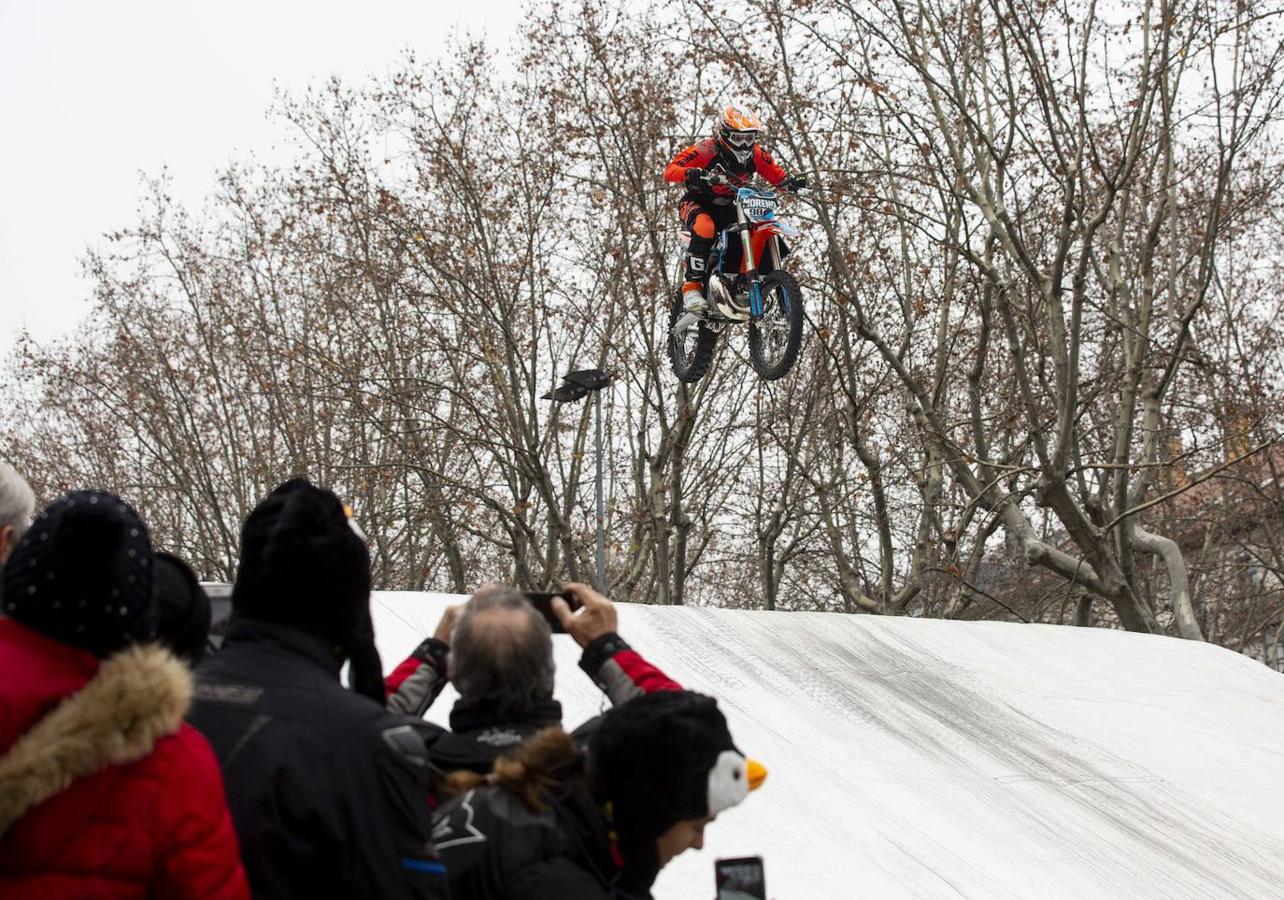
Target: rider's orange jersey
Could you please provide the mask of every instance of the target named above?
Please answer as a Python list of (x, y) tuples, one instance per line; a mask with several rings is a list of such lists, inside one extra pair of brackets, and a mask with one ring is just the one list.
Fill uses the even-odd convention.
[(745, 165), (741, 165), (721, 154), (715, 138), (706, 138), (678, 153), (665, 169), (664, 176), (665, 180), (672, 183), (684, 183), (687, 171), (691, 169), (704, 170), (716, 161), (720, 161), (733, 185), (715, 185), (710, 192), (727, 198), (734, 194), (737, 187), (745, 185), (755, 172), (773, 185), (777, 185), (787, 178), (788, 174), (761, 145), (755, 144), (751, 158)]

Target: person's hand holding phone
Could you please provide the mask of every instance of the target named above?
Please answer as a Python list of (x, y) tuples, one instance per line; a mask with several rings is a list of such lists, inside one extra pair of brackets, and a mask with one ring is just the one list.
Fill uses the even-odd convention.
[(564, 590), (580, 603), (579, 609), (574, 612), (562, 597), (552, 598), (552, 609), (564, 629), (582, 647), (587, 647), (594, 639), (618, 630), (618, 613), (612, 602), (587, 584), (572, 582), (564, 585)]
[(464, 608), (464, 604), (455, 604), (447, 607), (437, 625), (433, 637), (445, 644), (449, 645), (454, 628)]

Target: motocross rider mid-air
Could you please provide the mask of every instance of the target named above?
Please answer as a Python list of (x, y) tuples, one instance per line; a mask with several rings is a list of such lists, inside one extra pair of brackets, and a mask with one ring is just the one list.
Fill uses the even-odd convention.
[[(665, 181), (684, 184), (686, 188), (679, 205), (679, 217), (691, 235), (685, 262), (685, 281), (682, 288), (684, 309), (700, 313), (706, 308), (705, 289), (708, 277), (708, 256), (718, 233), (736, 222), (735, 198), (737, 189), (746, 185), (756, 172), (773, 186), (795, 191), (807, 185), (803, 176), (790, 176), (757, 141), (762, 130), (757, 115), (742, 106), (730, 105), (723, 110), (713, 135), (680, 152), (666, 167)], [(735, 264), (740, 252), (740, 241), (729, 241), (727, 245), (728, 262)]]

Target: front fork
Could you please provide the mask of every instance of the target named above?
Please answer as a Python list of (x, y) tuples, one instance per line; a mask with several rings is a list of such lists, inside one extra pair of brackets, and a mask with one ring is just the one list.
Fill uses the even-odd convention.
[(757, 268), (757, 262), (754, 258), (750, 230), (750, 225), (738, 201), (737, 203), (737, 225), (742, 243), (745, 274), (748, 283), (750, 316), (752, 320), (759, 320), (762, 315), (762, 300)]
[[(761, 287), (757, 262), (753, 253), (750, 224), (739, 203), (737, 201), (737, 222), (743, 249), (743, 256), (745, 263), (745, 273), (749, 289), (749, 308), (751, 319), (760, 320), (763, 312), (762, 306)], [(777, 236), (773, 234), (768, 242), (768, 248), (773, 270), (780, 269), (781, 261)]]

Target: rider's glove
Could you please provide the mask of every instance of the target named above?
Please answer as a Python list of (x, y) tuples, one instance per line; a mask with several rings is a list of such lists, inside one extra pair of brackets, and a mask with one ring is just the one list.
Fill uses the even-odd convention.
[(708, 174), (702, 170), (694, 168), (687, 168), (684, 174), (685, 183), (687, 187), (695, 189), (706, 189), (710, 187), (710, 182)]
[(807, 187), (808, 181), (806, 177), (801, 175), (794, 175), (788, 177), (781, 183), (781, 187), (788, 191), (795, 192)]

